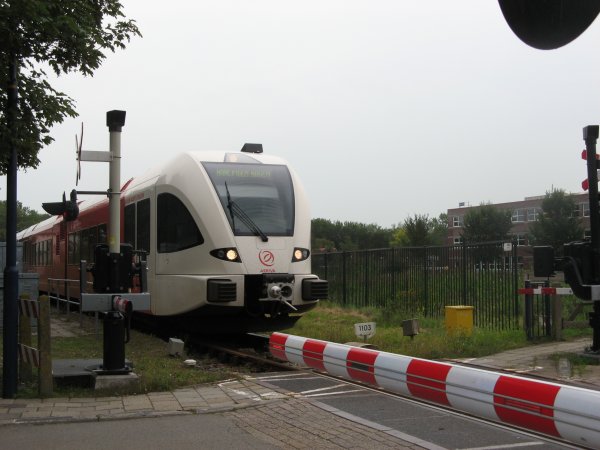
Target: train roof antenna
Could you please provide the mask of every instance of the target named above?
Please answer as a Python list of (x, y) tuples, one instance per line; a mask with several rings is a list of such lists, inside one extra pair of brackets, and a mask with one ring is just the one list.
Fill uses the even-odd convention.
[(245, 143), (242, 148), (240, 152), (255, 153), (263, 153), (263, 151), (262, 144), (254, 143)]

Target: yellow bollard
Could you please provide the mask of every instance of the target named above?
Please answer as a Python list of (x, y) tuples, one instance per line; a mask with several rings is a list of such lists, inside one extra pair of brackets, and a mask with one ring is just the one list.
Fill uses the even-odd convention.
[(448, 333), (461, 334), (469, 336), (472, 334), (473, 326), (473, 312), (474, 308), (471, 306), (466, 306), (461, 305), (457, 306), (445, 306), (445, 325)]

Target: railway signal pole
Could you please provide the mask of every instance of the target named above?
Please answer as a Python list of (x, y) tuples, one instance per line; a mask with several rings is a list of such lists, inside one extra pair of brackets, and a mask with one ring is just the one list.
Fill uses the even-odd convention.
[(592, 346), (586, 349), (589, 353), (600, 354), (600, 201), (598, 185), (598, 171), (600, 167), (596, 146), (600, 133), (600, 125), (590, 125), (583, 128), (583, 138), (587, 147), (582, 154), (587, 163), (587, 173), (588, 177), (582, 184), (583, 190), (588, 190), (589, 198), (591, 240), (568, 242), (563, 245), (563, 256), (554, 258), (554, 249), (550, 246), (534, 246), (534, 276), (539, 277), (548, 277), (553, 276), (555, 270), (563, 271), (565, 281), (571, 288), (576, 297), (593, 302), (593, 311), (589, 313), (589, 323), (593, 331)]
[[(105, 312), (104, 325), (104, 356), (102, 366), (92, 370), (99, 374), (126, 374), (132, 370), (125, 364), (124, 338), (125, 334), (124, 328), (125, 316), (129, 317), (133, 310), (150, 310), (150, 296), (147, 292), (137, 293), (129, 293), (130, 281), (123, 278), (132, 276), (132, 246), (121, 244), (121, 166), (121, 134), (125, 121), (126, 111), (113, 110), (106, 113), (106, 124), (110, 132), (109, 152), (87, 151), (79, 151), (79, 161), (109, 162), (109, 188), (107, 192), (109, 199), (108, 249), (102, 245), (95, 247), (94, 276), (94, 294), (84, 293), (84, 265), (81, 266), (81, 312)], [(146, 262), (140, 262), (138, 271), (141, 280), (142, 292), (146, 287)], [(77, 191), (81, 194), (97, 194), (102, 193), (97, 191)], [(127, 330), (127, 342), (130, 334)]]
[[(147, 280), (145, 258), (141, 257), (139, 262), (133, 263), (133, 254), (139, 255), (130, 244), (121, 244), (121, 167), (121, 134), (125, 121), (126, 111), (113, 110), (106, 113), (106, 124), (110, 132), (109, 151), (82, 151), (80, 142), (77, 150), (78, 165), (81, 161), (104, 162), (109, 163), (109, 187), (107, 191), (71, 191), (71, 201), (67, 201), (64, 193), (62, 202), (43, 204), (44, 209), (51, 215), (62, 215), (64, 220), (68, 221), (77, 218), (79, 211), (77, 204), (77, 194), (108, 195), (109, 201), (108, 247), (105, 243), (97, 245), (94, 252), (94, 266), (90, 270), (94, 277), (94, 293), (85, 293), (87, 265), (85, 261), (81, 261), (80, 268), (81, 312), (104, 312), (104, 353), (103, 364), (99, 367), (88, 368), (98, 374), (111, 375), (130, 373), (131, 369), (125, 365), (124, 344), (129, 341), (129, 326), (126, 334), (124, 326), (125, 319), (129, 320), (133, 310), (150, 310), (150, 294), (146, 292)], [(137, 293), (128, 292), (132, 286), (132, 278), (137, 274), (140, 279), (141, 292)], [(78, 167), (77, 181), (81, 174)]]
[[(125, 121), (126, 111), (111, 110), (106, 113), (106, 120), (110, 135), (110, 140), (109, 145), (111, 156), (109, 171), (109, 234), (108, 238), (109, 248), (109, 252), (112, 260), (118, 256), (120, 252), (120, 189), (121, 141), (121, 134)], [(111, 292), (118, 292), (118, 281), (117, 264), (113, 264), (111, 272)]]

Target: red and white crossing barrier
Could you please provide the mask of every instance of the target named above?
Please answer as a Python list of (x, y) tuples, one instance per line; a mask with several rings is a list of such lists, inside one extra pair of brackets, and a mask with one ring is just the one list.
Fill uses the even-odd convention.
[(303, 365), (341, 377), (374, 385), (402, 394), (419, 398), (447, 406), (488, 419), (513, 425), (560, 438), (589, 447), (600, 448), (600, 391), (591, 390), (535, 380), (478, 369), (427, 360), (279, 333), (272, 333), (269, 344), (271, 354), (279, 359)]
[(537, 295), (573, 295), (573, 292), (571, 288), (564, 288), (542, 287), (535, 288), (519, 288), (517, 291), (518, 294), (532, 295), (536, 294)]
[(18, 344), (19, 356), (21, 360), (26, 362), (34, 367), (40, 367), (40, 352), (35, 348), (22, 344)]
[(39, 318), (39, 304), (37, 300), (19, 299), (19, 310), (20, 314), (30, 318)]
[[(36, 348), (19, 343), (18, 348), (19, 356), (21, 360), (26, 362), (34, 367), (40, 367), (40, 352)], [(18, 303), (20, 315), (30, 318), (39, 319), (39, 302), (36, 300), (30, 300), (21, 298)]]

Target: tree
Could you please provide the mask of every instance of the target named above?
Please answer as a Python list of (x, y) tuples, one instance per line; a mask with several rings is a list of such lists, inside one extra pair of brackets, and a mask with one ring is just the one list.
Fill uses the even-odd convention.
[(448, 217), (446, 213), (441, 213), (438, 218), (434, 218), (430, 220), (430, 241), (431, 245), (442, 246), (447, 244), (448, 234)]
[(407, 218), (402, 225), (398, 227), (393, 231), (393, 235), (391, 245), (395, 247), (402, 246), (413, 246), (444, 245), (447, 238), (447, 215), (443, 213), (437, 218), (430, 219), (427, 215), (420, 215), (416, 214), (412, 217)]
[(388, 248), (391, 237), (391, 230), (379, 226), (375, 224), (366, 224), (355, 222), (332, 222), (326, 219), (317, 218), (312, 220), (312, 233), (311, 242), (312, 248), (316, 251), (322, 249), (329, 251), (348, 251), (379, 248)]
[[(100, 66), (105, 57), (105, 51), (125, 48), (125, 44), (135, 35), (141, 36), (134, 20), (125, 20), (121, 3), (117, 0), (64, 0), (58, 1), (36, 0), (0, 0), (0, 86), (6, 86), (9, 78), (8, 67), (14, 63), (20, 68), (18, 80), (19, 86), (18, 109), (16, 120), (16, 130), (8, 131), (6, 111), (0, 112), (0, 174), (7, 173), (9, 138), (17, 149), (19, 168), (35, 168), (39, 165), (38, 152), (44, 146), (50, 144), (53, 140), (49, 133), (52, 126), (63, 121), (66, 116), (77, 116), (72, 99), (53, 88), (47, 81), (44, 66), (48, 67), (58, 75), (76, 71), (89, 76)], [(0, 89), (0, 103), (7, 104), (7, 92)]]
[(430, 224), (428, 215), (421, 215), (415, 214), (414, 217), (408, 217), (404, 222), (403, 227), (408, 247), (409, 246), (425, 246), (430, 244)]
[(489, 204), (482, 204), (478, 207), (470, 209), (464, 216), (462, 236), (466, 243), (480, 243), (494, 241), (507, 240), (512, 225), (511, 220), (512, 215), (511, 211), (499, 209)]
[(571, 241), (581, 240), (583, 236), (583, 230), (579, 220), (574, 214), (576, 207), (575, 203), (572, 198), (563, 190), (554, 188), (551, 192), (547, 192), (541, 206), (543, 211), (538, 217), (536, 221), (529, 226), (530, 238), (530, 243), (538, 245), (551, 245), (558, 254), (562, 254), (562, 248), (563, 244)]
[[(21, 231), (51, 216), (44, 213), (40, 213), (31, 209), (28, 207), (23, 207), (22, 202), (17, 202), (17, 230)], [(6, 221), (6, 201), (0, 201), (0, 224), (4, 224)], [(4, 242), (6, 239), (6, 230), (3, 225), (0, 229), (0, 242)]]

